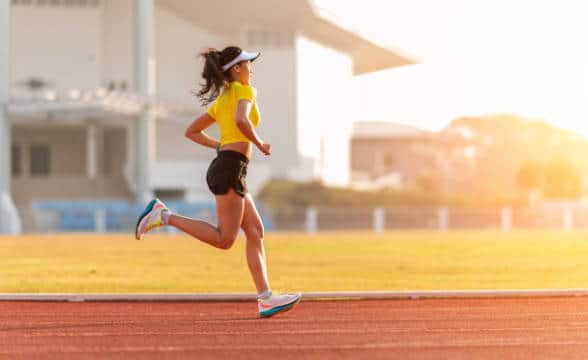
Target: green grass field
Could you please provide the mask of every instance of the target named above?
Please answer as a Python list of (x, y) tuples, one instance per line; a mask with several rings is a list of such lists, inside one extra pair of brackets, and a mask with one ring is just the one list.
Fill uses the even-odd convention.
[[(588, 288), (588, 233), (536, 232), (516, 232), (509, 234), (494, 232), (394, 232), (382, 234), (346, 232), (310, 235), (283, 233), (267, 233), (266, 241), (271, 287), (278, 290), (315, 291), (377, 290), (498, 289), (563, 288)], [(244, 238), (240, 238), (231, 250), (217, 250), (185, 236), (152, 235), (139, 242), (130, 235), (74, 235), (0, 237), (0, 292), (7, 293), (67, 292), (94, 293), (110, 292), (131, 293), (160, 292), (164, 293), (187, 292), (254, 292), (254, 287), (248, 273), (245, 257)]]

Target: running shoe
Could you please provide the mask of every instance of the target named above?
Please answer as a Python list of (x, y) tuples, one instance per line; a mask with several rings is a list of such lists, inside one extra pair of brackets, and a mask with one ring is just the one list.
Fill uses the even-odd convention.
[(141, 240), (144, 234), (153, 229), (160, 227), (164, 225), (162, 217), (162, 212), (168, 210), (165, 204), (158, 199), (153, 199), (147, 206), (144, 211), (139, 218), (137, 222), (135, 235), (137, 240)]
[(301, 293), (297, 293), (295, 294), (281, 294), (271, 295), (267, 298), (263, 299), (258, 299), (258, 303), (259, 315), (263, 318), (272, 316), (281, 313), (285, 312), (293, 308), (301, 299)]

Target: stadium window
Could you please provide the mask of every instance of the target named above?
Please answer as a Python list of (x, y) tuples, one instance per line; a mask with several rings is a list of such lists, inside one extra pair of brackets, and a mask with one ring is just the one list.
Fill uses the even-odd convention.
[(50, 168), (49, 163), (50, 159), (49, 146), (47, 145), (31, 145), (30, 152), (30, 172), (32, 176), (48, 176), (50, 172)]
[(11, 150), (11, 170), (12, 176), (20, 176), (21, 174), (21, 147), (18, 145), (12, 145)]

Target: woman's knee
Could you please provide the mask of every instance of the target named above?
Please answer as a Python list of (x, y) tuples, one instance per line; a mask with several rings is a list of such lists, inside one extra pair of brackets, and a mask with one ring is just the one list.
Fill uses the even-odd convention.
[(221, 233), (219, 247), (226, 250), (230, 249), (234, 244), (236, 240), (237, 236), (237, 234), (225, 234)]
[(255, 223), (245, 226), (243, 229), (248, 239), (257, 239), (262, 240), (264, 237), (264, 229), (263, 225), (260, 221), (259, 223)]

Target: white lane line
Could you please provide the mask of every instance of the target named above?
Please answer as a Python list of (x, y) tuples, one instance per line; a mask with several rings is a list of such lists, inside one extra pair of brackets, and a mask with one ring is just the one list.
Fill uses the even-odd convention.
[[(451, 290), (443, 291), (439, 290), (429, 291), (363, 291), (341, 292), (313, 292), (303, 293), (302, 300), (340, 300), (401, 299), (430, 299), (483, 298), (528, 297), (579, 297), (588, 296), (588, 289), (527, 289), (521, 290), (510, 289), (506, 290)], [(0, 295), (0, 301), (57, 301), (68, 302), (133, 301), (163, 302), (186, 301), (192, 302), (247, 301), (254, 301), (258, 297), (253, 293), (217, 293), (203, 294), (191, 293), (149, 294), (84, 294), (62, 293), (5, 293)]]

